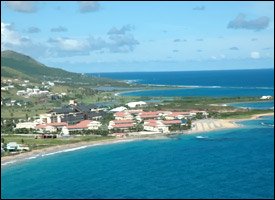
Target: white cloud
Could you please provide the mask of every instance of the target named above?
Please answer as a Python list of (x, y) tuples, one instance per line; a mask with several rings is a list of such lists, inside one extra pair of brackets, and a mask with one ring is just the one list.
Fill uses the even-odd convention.
[(258, 52), (251, 52), (251, 55), (250, 53), (251, 58), (255, 59), (259, 59), (260, 57), (260, 53)]
[(96, 11), (100, 9), (100, 4), (96, 1), (80, 1), (78, 2), (79, 4), (79, 11), (83, 13), (92, 12)]
[(30, 1), (6, 1), (7, 6), (11, 9), (15, 11), (20, 12), (31, 13), (37, 11), (36, 2)]
[(7, 46), (12, 45), (21, 45), (24, 40), (22, 42), (22, 38), (12, 27), (12, 25), (7, 23), (1, 22), (1, 49), (3, 48), (4, 50)]
[(49, 42), (61, 50), (68, 51), (82, 51), (88, 48), (89, 46), (87, 41), (82, 39), (66, 38), (58, 38), (56, 39), (50, 39)]

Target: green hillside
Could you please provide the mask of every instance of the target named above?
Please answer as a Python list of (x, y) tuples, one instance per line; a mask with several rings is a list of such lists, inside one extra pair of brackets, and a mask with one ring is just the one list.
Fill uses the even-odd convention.
[(1, 52), (1, 77), (17, 78), (28, 79), (34, 81), (40, 81), (45, 79), (50, 80), (60, 80), (65, 81), (68, 83), (76, 83), (88, 84), (92, 86), (101, 85), (109, 85), (122, 86), (126, 86), (126, 83), (124, 83), (110, 79), (104, 78), (89, 77), (78, 73), (74, 73), (63, 70), (58, 68), (48, 67), (41, 63), (26, 55), (21, 54), (16, 52), (7, 50)]

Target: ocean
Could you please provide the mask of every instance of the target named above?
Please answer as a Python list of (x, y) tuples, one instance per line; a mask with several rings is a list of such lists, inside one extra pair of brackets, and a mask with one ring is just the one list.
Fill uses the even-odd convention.
[(117, 73), (97, 73), (89, 74), (90, 76), (105, 77), (124, 81), (130, 83), (135, 83), (157, 85), (164, 85), (191, 86), (189, 89), (181, 89), (140, 91), (123, 93), (124, 96), (169, 96), (205, 96), (220, 97), (225, 96), (229, 97), (246, 96), (260, 96), (269, 95), (274, 96), (274, 69), (256, 69), (254, 70), (233, 70), (211, 71), (191, 71), (169, 72), (139, 72)]
[[(267, 198), (274, 199), (274, 117), (264, 117), (257, 120), (241, 122), (244, 126), (240, 128), (216, 131), (191, 135), (184, 135), (174, 138), (161, 140), (139, 141), (99, 146), (37, 158), (24, 162), (3, 167), (1, 174), (1, 198), (28, 198), (32, 199), (41, 198), (73, 198), (77, 199), (94, 198), (102, 199), (107, 198), (200, 198), (243, 198), (250, 199)], [(203, 135), (209, 138), (199, 139), (195, 136)]]

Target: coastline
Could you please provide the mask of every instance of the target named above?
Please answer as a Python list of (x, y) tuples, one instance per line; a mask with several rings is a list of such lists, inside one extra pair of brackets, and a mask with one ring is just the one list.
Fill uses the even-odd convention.
[(162, 139), (167, 138), (162, 136), (164, 135), (158, 135), (160, 136), (151, 137), (121, 138), (117, 138), (99, 141), (81, 142), (56, 146), (49, 147), (47, 148), (39, 149), (24, 153), (13, 155), (1, 157), (1, 167), (5, 166), (8, 164), (16, 163), (27, 160), (34, 159), (34, 158), (47, 156), (59, 153), (67, 152), (94, 146), (104, 145), (120, 143), (125, 142), (129, 142), (141, 140), (147, 140)]
[(214, 119), (202, 120), (198, 120), (194, 122), (195, 127), (192, 128), (192, 129), (185, 132), (187, 134), (206, 133), (212, 131), (223, 130), (228, 129), (239, 128), (243, 125), (236, 123), (239, 122), (250, 120), (255, 120), (261, 117), (268, 116), (274, 116), (274, 113), (270, 112), (271, 113), (258, 114), (252, 115), (252, 116), (248, 118), (238, 119)]
[[(38, 157), (42, 157), (59, 153), (67, 152), (94, 146), (103, 145), (113, 144), (117, 143), (126, 142), (146, 140), (162, 139), (170, 138), (162, 134), (160, 135), (155, 134), (155, 135), (148, 137), (137, 137), (121, 138), (117, 138), (99, 141), (81, 142), (70, 144), (55, 146), (42, 149), (34, 150), (33, 151), (15, 155), (1, 157), (1, 167), (5, 166), (9, 164), (21, 162), (21, 161), (33, 159)], [(261, 117), (266, 116), (274, 116), (274, 113), (266, 113), (264, 114), (255, 114), (248, 118), (240, 119), (214, 119), (202, 120), (198, 120), (194, 122), (195, 126), (197, 125), (198, 128), (189, 130), (182, 134), (193, 134), (220, 130), (227, 129), (238, 128), (242, 126), (242, 125), (235, 123), (238, 122), (250, 120), (255, 120)], [(217, 123), (219, 126), (214, 126), (208, 123)], [(204, 124), (206, 122), (207, 126)]]

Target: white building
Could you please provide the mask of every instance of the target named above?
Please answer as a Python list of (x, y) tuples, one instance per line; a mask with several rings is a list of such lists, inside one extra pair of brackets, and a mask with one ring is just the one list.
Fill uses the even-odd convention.
[(48, 81), (48, 85), (53, 86), (55, 85), (54, 82), (52, 82)]
[(259, 99), (265, 100), (270, 99), (272, 99), (272, 96), (268, 95), (269, 96), (263, 96)]
[(16, 124), (16, 129), (24, 128), (29, 129), (36, 129), (34, 128), (38, 125), (37, 124), (36, 122), (23, 122)]
[(29, 147), (19, 144), (18, 144), (15, 142), (9, 142), (7, 145), (7, 150), (12, 151), (18, 151), (16, 150), (23, 151), (24, 150), (29, 151), (30, 150)]
[(169, 128), (168, 126), (163, 124), (160, 120), (148, 120), (144, 122), (144, 130), (148, 131), (159, 132), (163, 133), (167, 133), (169, 132)]
[(72, 131), (90, 130), (98, 130), (101, 126), (102, 125), (101, 122), (97, 121), (88, 120), (84, 120), (74, 125), (70, 125), (62, 127), (62, 131), (63, 135), (69, 135), (69, 132)]
[(126, 104), (128, 107), (132, 108), (145, 106), (146, 104), (146, 102), (140, 101), (136, 102), (130, 102)]
[(19, 144), (18, 144), (15, 142), (9, 142), (6, 147), (8, 151), (9, 150), (17, 150), (19, 148)]
[(123, 106), (119, 107), (117, 107), (109, 111), (112, 112), (121, 112), (125, 110), (127, 110), (127, 108)]
[(19, 92), (18, 90), (16, 94), (19, 96), (21, 96), (26, 95), (26, 91), (24, 90), (19, 90)]

